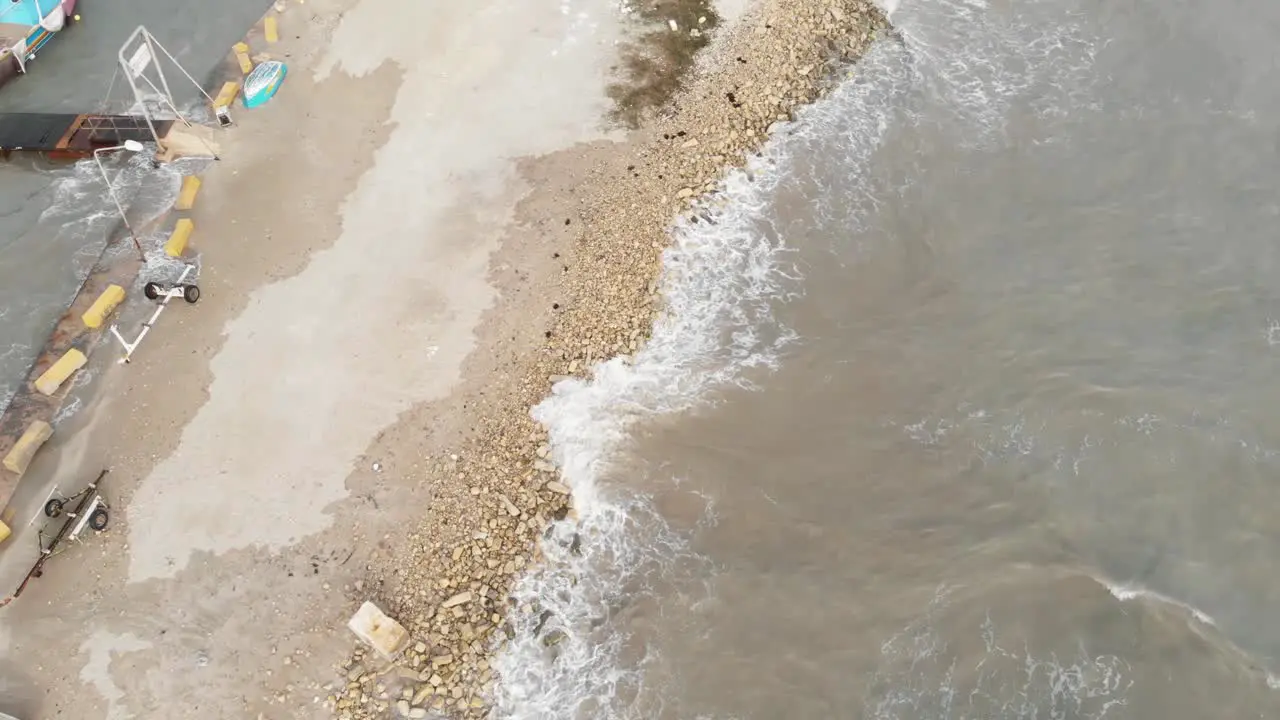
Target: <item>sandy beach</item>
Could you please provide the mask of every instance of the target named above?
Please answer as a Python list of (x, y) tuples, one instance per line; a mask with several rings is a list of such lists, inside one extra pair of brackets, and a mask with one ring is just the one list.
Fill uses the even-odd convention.
[[(130, 365), (103, 367), (97, 399), (68, 424), (28, 471), (35, 482), (81, 483), (110, 467), (106, 490), (115, 511), (111, 530), (53, 562), (43, 578), (0, 615), (1, 710), (26, 718), (263, 718), (483, 716), (501, 679), (491, 665), (514, 613), (535, 613), (506, 600), (513, 581), (539, 559), (536, 540), (549, 522), (571, 512), (571, 489), (560, 483), (530, 409), (566, 376), (587, 377), (596, 362), (638, 350), (661, 311), (661, 260), (671, 220), (714, 203), (717, 183), (856, 59), (885, 24), (879, 12), (862, 0), (767, 0), (721, 7), (712, 43), (682, 75), (687, 87), (630, 131), (613, 122), (630, 44), (652, 29), (697, 38), (718, 18), (705, 5), (673, 3), (674, 29), (640, 25), (612, 3), (578, 0), (519, 5), (287, 0), (279, 5), (280, 43), (253, 48), (290, 63), (289, 79), (278, 97), (259, 111), (236, 110), (237, 126), (220, 135), (222, 162), (207, 172), (195, 218), (203, 300), (171, 311)], [(365, 599), (378, 604), (413, 634), (409, 650), (394, 663), (381, 662), (358, 647), (344, 623)], [(11, 550), (0, 561), (0, 581), (9, 582), (24, 558)], [(21, 525), (37, 508), (17, 507)]]

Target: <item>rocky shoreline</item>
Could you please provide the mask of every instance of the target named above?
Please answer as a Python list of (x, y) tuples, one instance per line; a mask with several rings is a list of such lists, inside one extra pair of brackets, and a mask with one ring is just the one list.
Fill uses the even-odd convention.
[(409, 647), (395, 662), (385, 662), (359, 647), (327, 690), (326, 706), (339, 718), (485, 716), (496, 676), (488, 661), (510, 631), (508, 592), (518, 577), (540, 559), (536, 542), (548, 523), (571, 512), (572, 497), (550, 462), (546, 434), (528, 414), (561, 376), (586, 375), (595, 362), (635, 352), (644, 342), (660, 309), (659, 273), (672, 219), (713, 193), (727, 169), (743, 165), (782, 120), (826, 91), (888, 25), (881, 12), (866, 0), (762, 0), (742, 20), (719, 29), (676, 99), (623, 142), (590, 149), (589, 171), (557, 196), (564, 232), (572, 233), (572, 250), (555, 264), (562, 272), (541, 280), (553, 285), (559, 298), (540, 346), (519, 348), (510, 369), (490, 380), (482, 400), (467, 406), (470, 432), (460, 446), (436, 458), (423, 485), (432, 489), (432, 512), (403, 548), (392, 548), (392, 560), (374, 568), (355, 592), (369, 595), (411, 632)]

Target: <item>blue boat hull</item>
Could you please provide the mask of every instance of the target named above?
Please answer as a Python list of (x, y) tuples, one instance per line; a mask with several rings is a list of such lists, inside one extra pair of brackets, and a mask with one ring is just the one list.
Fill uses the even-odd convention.
[(243, 93), (243, 105), (247, 108), (253, 108), (261, 105), (271, 99), (275, 95), (287, 74), (287, 67), (279, 61), (267, 61), (259, 65), (246, 77)]

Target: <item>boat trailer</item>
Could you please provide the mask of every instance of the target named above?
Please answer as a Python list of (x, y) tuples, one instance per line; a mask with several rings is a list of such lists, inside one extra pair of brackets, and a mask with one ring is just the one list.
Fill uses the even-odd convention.
[[(20, 596), (32, 579), (42, 577), (44, 564), (50, 558), (66, 549), (65, 542), (79, 541), (86, 528), (99, 532), (105, 530), (109, 522), (109, 506), (98, 489), (108, 470), (104, 469), (86, 488), (71, 496), (56, 496), (56, 488), (43, 506), (43, 513), (50, 522), (38, 532), (39, 556), (17, 589), (12, 595), (0, 602), (1, 607)], [(50, 524), (56, 523), (61, 518), (62, 524), (53, 535), (47, 535), (45, 531)]]

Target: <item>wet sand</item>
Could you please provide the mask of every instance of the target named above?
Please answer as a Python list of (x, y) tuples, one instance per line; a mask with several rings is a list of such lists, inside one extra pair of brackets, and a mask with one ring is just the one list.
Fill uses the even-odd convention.
[[(830, 38), (848, 59), (865, 47), (878, 18), (859, 3), (768, 2), (726, 27), (677, 109), (630, 136), (606, 129), (606, 86), (624, 29), (611, 3), (468, 6), (402, 3), (402, 23), (386, 24), (387, 4), (321, 2), (290, 4), (280, 18), (282, 42), (264, 50), (291, 63), (281, 95), (259, 111), (237, 110), (238, 126), (221, 136), (223, 162), (208, 174), (194, 216), (202, 270), (200, 304), (170, 311), (131, 365), (105, 367), (98, 398), (38, 457), (30, 476), (76, 486), (110, 466), (107, 493), (116, 511), (110, 531), (51, 563), (44, 577), (0, 616), (4, 711), (26, 716), (107, 717), (318, 717), (337, 705), (340, 717), (389, 712), (399, 698), (474, 716), (486, 703), (490, 633), (504, 622), (506, 588), (536, 557), (532, 538), (567, 504), (527, 410), (559, 375), (584, 374), (594, 361), (638, 348), (657, 312), (657, 273), (668, 222), (765, 137), (768, 127), (817, 93)], [(369, 598), (408, 624), (416, 643), (397, 666), (348, 659), (353, 643), (344, 621)], [(0, 560), (0, 579), (9, 582), (21, 560), (11, 549)], [(441, 602), (465, 593), (474, 599), (439, 613)], [(19, 507), (18, 525), (39, 510)]]

